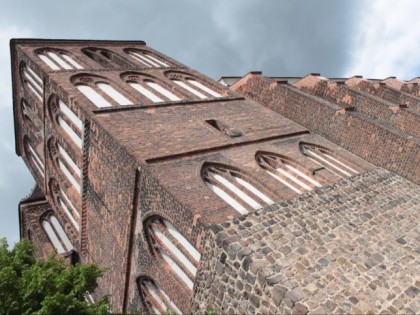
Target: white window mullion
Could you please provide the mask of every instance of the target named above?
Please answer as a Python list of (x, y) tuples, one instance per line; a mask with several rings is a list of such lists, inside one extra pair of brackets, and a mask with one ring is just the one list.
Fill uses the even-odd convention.
[(157, 84), (153, 82), (147, 82), (145, 83), (153, 89), (160, 93), (172, 101), (177, 101), (181, 100), (180, 98), (164, 88), (158, 84)]
[(144, 60), (152, 65), (156, 67), (160, 67), (161, 66), (148, 58), (141, 54), (136, 54), (138, 57)]
[(61, 194), (65, 200), (69, 205), (72, 209), (75, 214), (80, 218), (80, 215), (78, 211), (71, 201), (70, 200), (65, 192), (60, 188)]
[(59, 158), (59, 164), (60, 168), (63, 172), (64, 174), (75, 188), (78, 192), (80, 195), (81, 191), (81, 187), (79, 183), (78, 182), (67, 168), (67, 167)]
[(168, 221), (164, 220), (164, 224), (168, 230), (171, 235), (184, 247), (187, 251), (197, 262), (201, 259), (201, 255), (197, 250), (180, 232)]
[[(283, 175), (284, 176), (288, 178), (298, 185), (302, 187), (303, 189), (308, 190), (312, 190), (312, 187), (311, 187), (304, 183), (296, 177), (286, 171), (281, 168), (277, 168), (277, 171)], [(287, 165), (286, 166), (287, 168)]]
[(99, 88), (120, 105), (132, 105), (133, 103), (120, 93), (111, 86), (111, 85), (103, 83), (98, 83), (97, 86)]
[(152, 66), (150, 65), (141, 59), (135, 54), (133, 53), (129, 53), (130, 56), (137, 61), (141, 63), (147, 67), (149, 68)]
[(202, 99), (206, 99), (207, 97), (207, 96), (194, 89), (188, 85), (183, 82), (179, 80), (172, 80), (172, 81), (186, 90), (197, 96)]
[(78, 232), (80, 228), (79, 225), (65, 203), (62, 199), (59, 199), (59, 201), (60, 205), (69, 218), (72, 223), (75, 227)]
[[(160, 309), (166, 310), (168, 307), (160, 297), (157, 291), (149, 281), (148, 281), (144, 284), (147, 289), (148, 293), (152, 296), (159, 305), (162, 308)], [(156, 313), (159, 314), (159, 313), (160, 312)]]
[(299, 170), (290, 165), (286, 164), (286, 167), (293, 171), (295, 173), (303, 178), (314, 185), (318, 187), (322, 187), (322, 185), (318, 182), (305, 174)]
[(58, 221), (55, 216), (50, 216), (50, 219), (51, 223), (56, 231), (57, 231), (58, 235), (61, 239), (66, 248), (66, 251), (69, 251), (74, 248), (67, 235), (61, 225)]
[(81, 170), (69, 155), (61, 145), (58, 145), (58, 148), (60, 153), (64, 158), (68, 165), (69, 164), (73, 170), (81, 180), (82, 176), (82, 172)]
[(188, 287), (188, 288), (192, 290), (193, 288), (193, 283), (191, 280), (185, 273), (176, 263), (167, 253), (162, 250), (159, 250), (159, 251), (163, 258), (177, 275), (181, 278)]
[(79, 135), (75, 133), (73, 129), (65, 120), (60, 117), (58, 117), (58, 120), (59, 124), (61, 127), (69, 136), (77, 146), (81, 149), (82, 147), (83, 141), (79, 136)]
[(38, 54), (39, 58), (48, 66), (53, 70), (60, 70), (60, 67), (55, 64), (51, 59), (50, 61), (50, 58), (42, 54)]
[(211, 95), (215, 97), (221, 97), (223, 96), (214, 91), (197, 81), (189, 79), (187, 79), (187, 83), (188, 82)]
[(218, 187), (208, 182), (206, 182), (207, 186), (215, 193), (232, 207), (241, 214), (245, 214), (249, 211), (245, 208), (238, 202), (228, 194), (224, 191)]
[(323, 156), (319, 155), (312, 151), (308, 150), (308, 153), (319, 160), (320, 160), (328, 165), (333, 168), (345, 175), (347, 176), (351, 176), (351, 174), (343, 170), (329, 161), (324, 158)]
[(271, 176), (275, 178), (275, 179), (279, 181), (286, 186), (291, 189), (295, 192), (299, 194), (303, 193), (298, 189), (292, 185), (290, 184), (279, 176), (267, 170), (265, 171)]
[(70, 119), (72, 123), (82, 131), (83, 129), (83, 123), (81, 119), (68, 107), (68, 105), (63, 102), (64, 101), (59, 100), (59, 107), (62, 112)]
[(61, 58), (62, 57), (71, 64), (77, 69), (85, 69), (79, 64), (72, 58), (71, 57), (64, 54), (61, 54)]
[(70, 70), (73, 68), (69, 65), (56, 54), (53, 52), (48, 52), (48, 55), (55, 61), (64, 69), (66, 70)]
[(173, 311), (175, 311), (176, 314), (182, 314), (181, 310), (177, 307), (175, 303), (169, 297), (166, 293), (160, 286), (156, 284), (156, 288), (157, 287), (159, 291), (169, 303)]
[(179, 261), (184, 265), (189, 272), (195, 276), (197, 269), (187, 258), (171, 241), (171, 240), (166, 237), (158, 228), (154, 227), (152, 227), (152, 229), (156, 236), (165, 246), (173, 255)]
[(328, 154), (323, 154), (324, 157), (333, 161), (336, 163), (341, 165), (346, 168), (350, 171), (356, 174), (358, 174), (358, 172), (352, 168), (347, 165), (336, 159), (332, 156)]
[[(43, 90), (43, 89), (41, 85), (37, 82), (35, 80), (29, 72), (25, 71), (24, 72), (25, 77), (29, 80), (30, 84), (31, 85), (35, 88), (34, 89), (38, 91), (42, 96)], [(27, 68), (28, 70), (30, 69), (28, 68)]]
[(169, 65), (160, 60), (159, 60), (156, 58), (150, 55), (142, 55), (145, 57), (154, 61), (158, 63), (162, 66), (167, 67), (169, 67)]
[(228, 189), (231, 191), (244, 201), (254, 209), (258, 209), (262, 208), (262, 205), (261, 205), (252, 198), (239, 189), (238, 188), (223, 177), (217, 174), (213, 174), (214, 179), (215, 179)]
[(38, 81), (41, 86), (43, 85), (43, 81), (42, 80), (31, 68), (27, 67), (26, 68), (26, 69), (34, 79)]
[(44, 170), (45, 168), (44, 169), (44, 164), (40, 158), (39, 157), (35, 150), (31, 145), (31, 144), (28, 143), (28, 146), (29, 150), (34, 157), (36, 161), (36, 165), (37, 163), (41, 169)]
[(59, 254), (65, 252), (65, 250), (58, 238), (54, 230), (51, 225), (47, 220), (43, 220), (42, 224), (45, 231), (53, 245)]
[(270, 205), (275, 203), (274, 202), (274, 201), (260, 191), (251, 184), (238, 177), (234, 177), (235, 180), (240, 184), (250, 191), (255, 195), (265, 202)]
[(77, 88), (80, 92), (86, 96), (91, 102), (99, 108), (108, 107), (112, 107), (112, 104), (111, 104), (97, 92), (92, 88), (90, 86), (82, 85), (78, 85)]
[(150, 100), (154, 102), (163, 102), (163, 100), (139, 84), (137, 83), (129, 83), (129, 85), (139, 92), (141, 94)]

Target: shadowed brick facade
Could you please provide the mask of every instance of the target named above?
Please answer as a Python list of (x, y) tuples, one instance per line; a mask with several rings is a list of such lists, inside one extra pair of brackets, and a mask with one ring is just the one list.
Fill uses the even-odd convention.
[[(418, 96), (417, 82), (401, 82), (395, 79), (372, 82), (355, 77), (342, 82), (331, 82), (315, 75), (293, 79), (293, 86), (251, 73), (228, 88), (152, 49), (142, 41), (11, 40), (16, 153), (23, 158), (37, 183), (32, 194), (19, 204), (21, 237), (30, 238), (44, 258), (55, 249), (71, 263), (96, 263), (108, 269), (93, 297), (109, 294), (115, 312), (165, 312), (168, 308), (181, 313), (202, 312), (214, 304), (220, 312), (301, 313), (328, 311), (361, 312), (416, 312), (419, 282), (412, 276), (416, 270), (415, 233), (416, 212), (419, 208)], [(327, 281), (340, 288), (331, 293)], [(383, 300), (375, 304), (379, 294)]]

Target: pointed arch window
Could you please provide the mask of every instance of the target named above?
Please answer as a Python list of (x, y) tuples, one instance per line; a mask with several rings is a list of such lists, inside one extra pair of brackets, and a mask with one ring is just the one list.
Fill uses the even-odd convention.
[(256, 155), (257, 163), (269, 174), (285, 186), (297, 193), (300, 194), (306, 191), (310, 191), (317, 187), (322, 187), (322, 184), (310, 176), (308, 171), (307, 171), (302, 167), (288, 158), (274, 153), (266, 152), (261, 152)]
[(38, 57), (52, 70), (56, 71), (63, 70), (75, 70), (84, 69), (82, 65), (73, 57), (67, 52), (62, 50), (52, 49), (45, 49), (37, 52)]
[(148, 51), (141, 50), (135, 49), (126, 49), (125, 52), (138, 64), (143, 67), (151, 68), (168, 67), (170, 66), (168, 62), (159, 57), (152, 53)]
[(195, 78), (191, 75), (185, 73), (175, 72), (170, 72), (166, 74), (169, 79), (176, 84), (191, 94), (195, 97), (197, 97), (201, 99), (205, 99), (213, 97), (217, 98), (224, 97), (220, 94), (213, 88), (208, 87), (207, 85), (202, 83), (199, 79)]
[(181, 101), (182, 99), (172, 91), (170, 86), (152, 77), (140, 74), (127, 74), (122, 76), (127, 83), (131, 87), (142, 96), (151, 101), (155, 103), (159, 102), (176, 101)]
[(320, 165), (336, 175), (343, 178), (348, 177), (355, 175), (359, 173), (354, 166), (343, 158), (334, 153), (333, 151), (324, 147), (319, 146), (310, 144), (301, 144), (300, 148), (303, 154), (307, 156), (316, 163)]
[(144, 307), (147, 311), (147, 313), (158, 314), (164, 314), (170, 310), (178, 314), (182, 314), (181, 310), (178, 307), (172, 299), (168, 295), (156, 282), (149, 278), (143, 278), (138, 281), (138, 285), (142, 302)]
[(21, 64), (21, 69), (20, 73), (23, 84), (23, 86), (27, 88), (35, 97), (41, 101), (43, 101), (43, 81), (40, 76), (35, 73), (32, 69), (25, 64), (23, 64), (25, 63)]
[(212, 191), (225, 201), (237, 211), (242, 214), (248, 213), (250, 210), (262, 208), (262, 207), (273, 204), (274, 202), (267, 194), (263, 193), (264, 187), (258, 183), (245, 173), (237, 169), (219, 164), (203, 167), (202, 176), (205, 183)]
[(108, 82), (108, 80), (102, 77), (96, 76), (78, 76), (72, 79), (78, 90), (94, 104), (97, 108), (109, 107), (117, 105), (134, 105), (128, 98), (124, 96), (124, 93)]
[(148, 220), (146, 223), (148, 234), (151, 244), (155, 251), (159, 254), (172, 270), (185, 284), (188, 288), (192, 290), (195, 277), (197, 270), (198, 264), (201, 258), (201, 254), (197, 250), (169, 221), (155, 217)]
[(111, 51), (107, 49), (91, 47), (82, 49), (82, 52), (90, 58), (106, 68), (129, 68), (133, 66), (126, 59)]
[(57, 219), (53, 214), (49, 214), (42, 219), (42, 226), (48, 237), (56, 250), (59, 254), (67, 252), (73, 249), (74, 247), (68, 237), (61, 225)]

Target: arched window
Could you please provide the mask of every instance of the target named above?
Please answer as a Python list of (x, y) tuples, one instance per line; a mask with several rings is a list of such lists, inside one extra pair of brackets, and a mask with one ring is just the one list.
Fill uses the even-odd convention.
[(348, 177), (355, 175), (359, 173), (356, 168), (343, 158), (336, 155), (333, 151), (321, 146), (306, 143), (302, 143), (300, 146), (302, 153), (307, 156), (316, 163), (320, 165), (336, 175), (343, 178)]
[(22, 63), (20, 69), (20, 73), (23, 84), (23, 86), (30, 90), (31, 93), (37, 98), (41, 101), (43, 101), (43, 82), (41, 78), (30, 68), (26, 65), (27, 64)]
[(54, 94), (49, 100), (49, 111), (52, 121), (58, 123), (58, 126), (65, 132), (78, 148), (82, 149), (83, 143), (82, 136), (83, 138), (83, 122), (69, 106), (61, 100)]
[(136, 63), (143, 67), (151, 68), (162, 67), (168, 67), (170, 66), (167, 61), (164, 61), (163, 59), (148, 51), (136, 49), (125, 49), (125, 51), (132, 59), (136, 61)]
[(45, 164), (40, 157), (35, 148), (31, 143), (27, 137), (24, 137), (24, 142), (25, 150), (28, 160), (34, 167), (42, 179), (46, 176), (44, 174), (45, 170)]
[(310, 176), (308, 171), (290, 159), (284, 156), (269, 152), (258, 152), (256, 155), (256, 162), (270, 175), (287, 187), (299, 194), (303, 193), (303, 192), (312, 190), (317, 187), (322, 187), (321, 184)]
[(258, 209), (274, 203), (275, 202), (262, 192), (264, 189), (262, 185), (251, 179), (251, 177), (238, 169), (219, 164), (212, 164), (203, 166), (202, 175), (203, 179), (207, 186), (215, 193), (241, 214), (247, 213), (253, 209)]
[(106, 68), (128, 68), (132, 66), (127, 60), (115, 53), (107, 49), (90, 47), (91, 48), (82, 49), (82, 52), (90, 58)]
[(204, 84), (199, 80), (191, 75), (186, 73), (176, 72), (169, 72), (165, 74), (170, 80), (191, 94), (195, 97), (197, 97), (201, 99), (205, 99), (213, 97), (219, 98), (224, 97), (213, 89)]
[(59, 187), (58, 183), (53, 179), (50, 183), (50, 189), (57, 203), (58, 207), (62, 209), (66, 215), (77, 231), (79, 231), (80, 227), (78, 222), (80, 218), (80, 216), (79, 212), (66, 193), (63, 189)]
[(148, 234), (155, 250), (171, 268), (176, 275), (186, 284), (189, 289), (193, 289), (193, 284), (197, 270), (197, 267), (201, 257), (201, 254), (196, 249), (169, 221), (156, 217), (148, 220), (146, 223)]
[(42, 226), (48, 237), (56, 250), (59, 254), (70, 251), (74, 248), (64, 230), (57, 219), (53, 214), (49, 214), (42, 219)]
[(78, 90), (83, 94), (95, 105), (99, 108), (110, 107), (116, 105), (132, 105), (133, 103), (128, 99), (119, 91), (109, 83), (107, 79), (99, 76), (87, 75), (82, 76), (77, 76), (72, 79)]
[(45, 49), (37, 51), (38, 57), (52, 70), (56, 71), (59, 70), (66, 70), (83, 69), (83, 67), (77, 62), (75, 58), (71, 56), (68, 52), (62, 50), (54, 49)]
[(143, 278), (138, 281), (138, 285), (142, 302), (145, 309), (146, 309), (146, 313), (159, 314), (164, 314), (169, 310), (178, 314), (182, 314), (181, 310), (177, 306), (170, 298), (167, 294), (156, 282), (151, 279), (147, 278)]
[(128, 74), (123, 74), (122, 77), (127, 83), (129, 85), (140, 94), (147, 99), (153, 102), (181, 101), (181, 99), (179, 96), (170, 91), (171, 87), (166, 85), (162, 82), (160, 82), (154, 78), (146, 75), (134, 73), (130, 73)]
[(49, 150), (52, 157), (62, 174), (66, 177), (69, 182), (76, 190), (80, 195), (81, 191), (82, 171), (74, 160), (65, 148), (61, 144), (57, 143), (54, 139), (49, 139)]

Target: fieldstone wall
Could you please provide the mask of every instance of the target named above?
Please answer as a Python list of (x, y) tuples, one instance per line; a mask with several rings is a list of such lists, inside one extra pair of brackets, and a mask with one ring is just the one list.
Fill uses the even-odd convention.
[(418, 294), (420, 290), (418, 258), (419, 233), (416, 229), (420, 207), (420, 191), (419, 186), (383, 169), (376, 169), (324, 187), (220, 225), (214, 225), (209, 232), (201, 265), (196, 281), (193, 309), (194, 313), (202, 313), (214, 305), (221, 313), (300, 314), (325, 314), (340, 313), (368, 314), (397, 313), (412, 314), (420, 312)]

